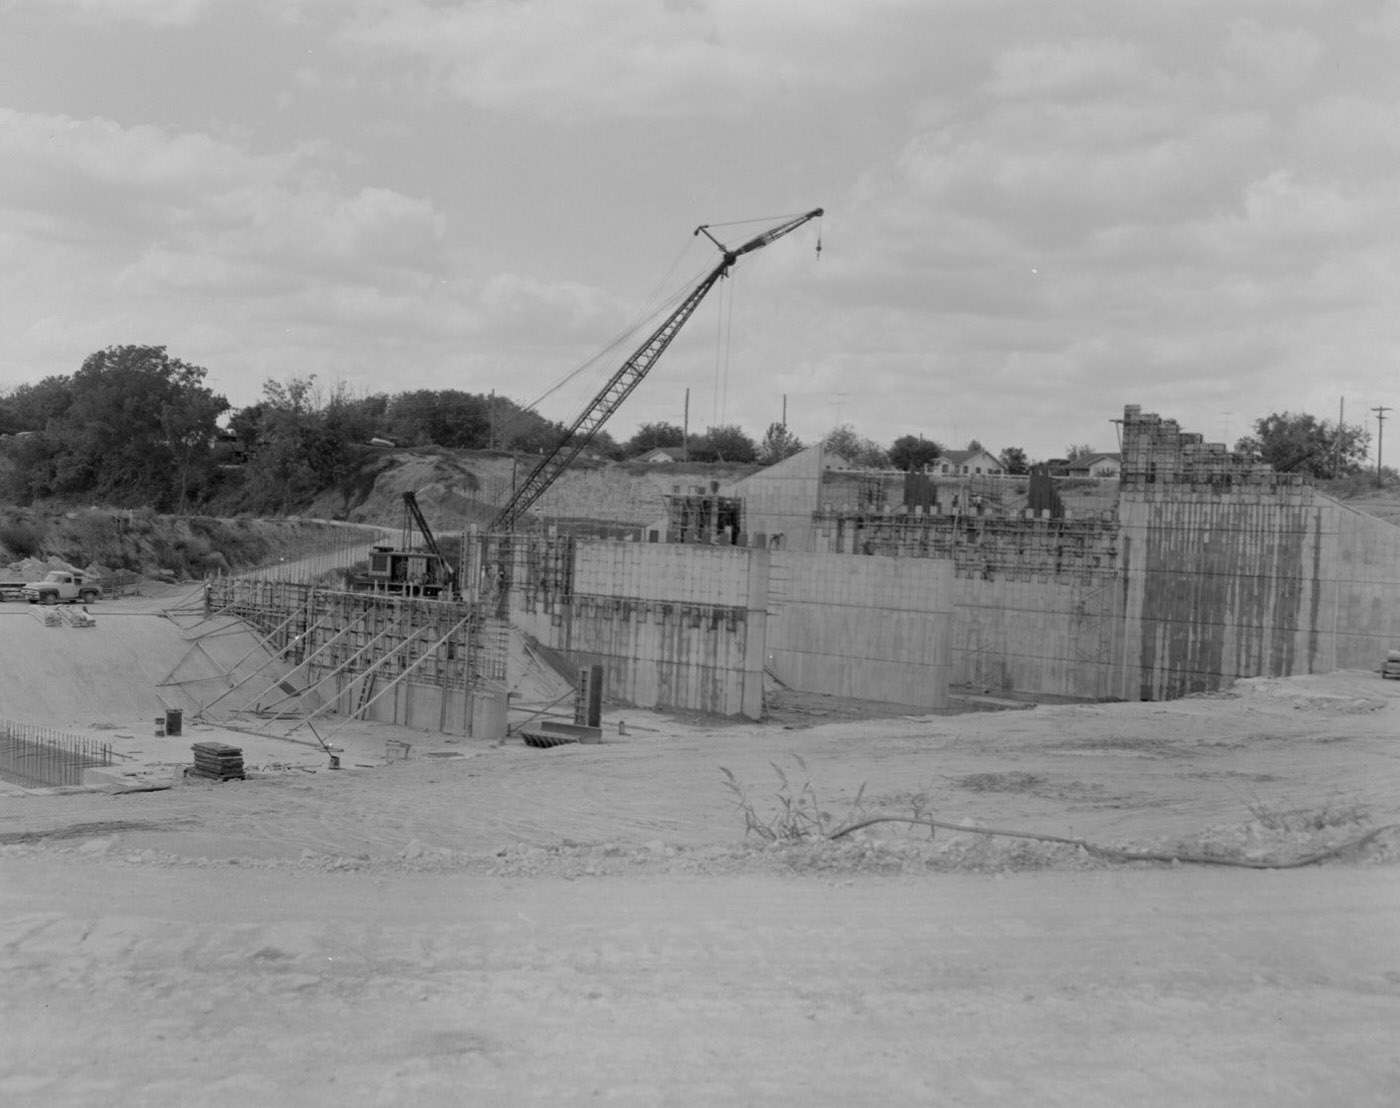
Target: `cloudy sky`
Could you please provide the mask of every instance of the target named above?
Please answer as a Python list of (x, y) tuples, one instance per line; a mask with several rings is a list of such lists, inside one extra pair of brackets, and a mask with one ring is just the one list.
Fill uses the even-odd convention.
[[(733, 245), (791, 214), (822, 206), (826, 217), (743, 259), (608, 427), (619, 438), (649, 420), (680, 421), (688, 388), (692, 426), (737, 422), (757, 436), (787, 408), (791, 430), (809, 440), (842, 421), (882, 443), (908, 432), (1050, 457), (1072, 442), (1115, 449), (1114, 417), (1133, 402), (1217, 440), (1237, 438), (1255, 417), (1286, 408), (1358, 419), (1400, 398), (1400, 2), (1392, 0), (485, 0), (0, 0), (0, 386), (74, 372), (88, 353), (116, 343), (164, 344), (238, 406), (255, 401), (265, 380), (311, 375), (360, 393), (450, 387), (535, 401), (717, 259), (697, 223)], [(545, 415), (568, 419), (628, 351), (623, 348), (541, 402)]]

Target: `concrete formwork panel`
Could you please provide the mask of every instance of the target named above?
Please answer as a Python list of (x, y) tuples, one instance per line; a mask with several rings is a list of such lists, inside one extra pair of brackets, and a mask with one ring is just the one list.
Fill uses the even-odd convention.
[(577, 544), (571, 597), (552, 614), (515, 607), (511, 613), (516, 624), (553, 648), (567, 651), (576, 662), (603, 665), (608, 698), (647, 707), (680, 708), (724, 715), (761, 716), (764, 624), (766, 620), (767, 551), (744, 548), (596, 541)]
[(953, 683), (993, 691), (1022, 691), (1077, 698), (1102, 699), (1116, 696), (1116, 647), (1121, 621), (1121, 594), (1116, 577), (1064, 581), (1048, 577), (1025, 579), (989, 579), (958, 577), (954, 584)]
[(1331, 590), (1324, 578), (1324, 566), (1337, 541), (1333, 514), (1321, 512), (1310, 496), (1147, 495), (1124, 492), (1118, 513), (1123, 527), (1125, 615), (1121, 696), (1132, 699), (1162, 699), (1226, 687), (1235, 677), (1295, 675), (1333, 668), (1334, 654), (1325, 621)]
[(946, 707), (951, 666), (950, 641), (952, 626), (952, 563), (922, 559), (855, 558), (838, 555), (772, 552), (769, 583), (767, 661), (777, 677), (793, 689), (936, 708)]
[(1323, 569), (1335, 585), (1335, 598), (1331, 620), (1323, 613), (1322, 622), (1332, 632), (1336, 668), (1380, 669), (1387, 650), (1400, 649), (1400, 528), (1327, 498), (1322, 498), (1324, 513), (1335, 521), (1335, 555), (1327, 560)]

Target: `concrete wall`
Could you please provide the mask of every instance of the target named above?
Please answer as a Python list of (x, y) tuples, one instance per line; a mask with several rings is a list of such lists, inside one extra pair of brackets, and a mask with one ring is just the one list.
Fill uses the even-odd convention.
[(1300, 675), (1342, 668), (1378, 669), (1387, 649), (1400, 647), (1400, 528), (1346, 507), (1306, 486), (1177, 484), (1124, 489), (1118, 508), (1117, 566), (1095, 566), (1092, 575), (1052, 573), (959, 572), (954, 588), (953, 683), (1074, 697), (1129, 699), (1165, 699), (1226, 688), (1239, 677)]
[(1321, 632), (1331, 631), (1333, 666), (1345, 669), (1380, 669), (1387, 650), (1400, 649), (1400, 528), (1325, 497), (1320, 496), (1324, 530), (1336, 533), (1335, 546), (1324, 563), (1324, 573), (1335, 586), (1337, 599), (1332, 608), (1332, 627), (1326, 626), (1324, 611)]
[(723, 546), (676, 545), (597, 541), (576, 544), (571, 595), (547, 612), (544, 604), (531, 605), (513, 596), (511, 620), (548, 646), (568, 652), (574, 662), (603, 665), (608, 697), (644, 707), (680, 708), (719, 714), (761, 718), (764, 626), (766, 620), (767, 550)]
[(860, 559), (831, 555), (775, 551), (771, 555), (769, 579), (767, 661), (776, 678), (798, 690), (934, 708), (946, 707), (951, 663), (949, 648), (952, 620), (952, 567), (951, 562), (913, 559)]
[(1120, 696), (1132, 699), (1162, 699), (1226, 687), (1235, 677), (1293, 675), (1333, 669), (1334, 659), (1330, 631), (1334, 624), (1337, 589), (1326, 573), (1337, 543), (1336, 512), (1321, 510), (1310, 487), (1280, 490), (1125, 491), (1120, 502), (1125, 603)]
[(1074, 698), (1101, 699), (1119, 696), (1115, 665), (1115, 647), (1121, 624), (1121, 591), (1116, 577), (1058, 578), (1048, 575), (990, 578), (958, 576), (954, 582), (952, 683), (987, 692), (1026, 692)]
[(764, 664), (772, 664), (779, 679), (799, 690), (933, 707), (946, 705), (951, 624), (951, 564), (924, 560), (860, 559), (744, 547), (588, 541), (575, 546), (570, 594), (549, 597), (528, 588), (524, 568), (517, 567), (510, 619), (522, 630), (579, 663), (603, 665), (608, 697), (644, 707), (673, 708), (761, 718)]
[[(743, 479), (723, 485), (720, 491), (726, 496), (741, 497), (744, 502), (744, 528), (751, 535), (782, 536), (781, 548), (805, 552), (811, 549), (812, 515), (818, 502), (822, 476), (827, 460), (820, 445), (815, 445)], [(833, 465), (845, 465), (839, 456), (831, 456)]]

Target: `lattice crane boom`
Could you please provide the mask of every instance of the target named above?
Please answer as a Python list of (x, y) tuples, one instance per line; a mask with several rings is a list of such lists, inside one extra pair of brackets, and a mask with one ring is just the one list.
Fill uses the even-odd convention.
[(727, 248), (702, 225), (694, 233), (703, 233), (723, 251), (722, 258), (685, 297), (680, 304), (621, 366), (552, 447), (532, 469), (491, 523), (490, 530), (497, 533), (513, 530), (520, 519), (556, 481), (588, 444), (608, 419), (641, 382), (714, 285), (727, 274), (739, 257), (765, 246), (823, 214), (823, 209), (817, 208), (771, 228), (735, 248)]

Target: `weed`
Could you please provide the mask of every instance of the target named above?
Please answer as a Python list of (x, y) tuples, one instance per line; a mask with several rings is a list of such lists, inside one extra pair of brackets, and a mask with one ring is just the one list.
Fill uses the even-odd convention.
[[(802, 775), (800, 783), (791, 777), (776, 763), (770, 762), (780, 784), (773, 796), (775, 807), (766, 816), (761, 814), (745, 787), (728, 768), (721, 766), (725, 786), (735, 798), (738, 809), (744, 816), (746, 837), (751, 834), (767, 842), (793, 842), (827, 838), (837, 824), (830, 812), (823, 808), (807, 774), (807, 768), (800, 756), (791, 755)], [(864, 814), (862, 804), (865, 788), (863, 783), (851, 803), (844, 823), (852, 823)]]
[[(862, 784), (839, 820), (821, 803), (807, 773), (807, 766), (800, 756), (792, 755), (792, 760), (801, 772), (800, 781), (776, 763), (770, 763), (778, 780), (778, 788), (772, 797), (773, 807), (765, 814), (760, 812), (746, 788), (729, 769), (721, 766), (725, 786), (734, 797), (745, 822), (745, 837), (752, 835), (766, 842), (805, 842), (839, 837), (870, 818), (866, 800), (866, 783)], [(885, 798), (908, 808), (909, 817), (901, 822), (923, 823), (931, 818), (929, 786), (918, 791)], [(934, 827), (929, 823), (929, 838), (934, 836)]]
[(1256, 822), (1267, 830), (1279, 832), (1313, 832), (1339, 827), (1365, 825), (1372, 817), (1369, 809), (1363, 802), (1336, 797), (1318, 806), (1288, 806), (1278, 801), (1266, 801), (1253, 795), (1244, 802)]

